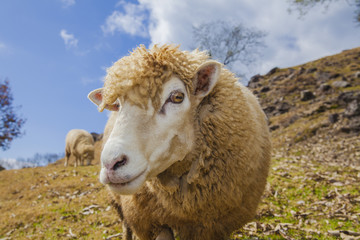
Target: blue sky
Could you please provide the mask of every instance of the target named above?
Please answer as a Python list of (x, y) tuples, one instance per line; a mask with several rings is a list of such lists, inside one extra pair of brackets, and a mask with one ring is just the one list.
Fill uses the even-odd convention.
[(149, 46), (155, 43), (174, 43), (181, 44), (182, 49), (189, 49), (194, 45), (192, 37), (192, 27), (211, 20), (223, 20), (242, 23), (247, 26), (263, 30), (268, 34), (265, 40), (267, 46), (258, 62), (246, 74), (250, 76), (259, 73), (264, 74), (273, 67), (287, 67), (299, 64), (348, 49), (360, 46), (360, 29), (354, 21), (353, 7), (343, 1), (338, 1), (325, 10), (321, 7), (314, 8), (301, 20), (295, 12), (289, 15), (287, 2), (282, 0), (142, 0), (136, 1), (102, 0), (1, 0), (0, 5), (0, 78), (9, 78), (16, 105), (23, 105), (19, 112), (27, 119), (24, 129), (26, 133), (23, 137), (13, 141), (9, 150), (0, 152), (0, 158), (30, 157), (36, 153), (56, 153), (63, 152), (66, 133), (73, 128), (80, 128), (101, 133), (107, 120), (107, 113), (98, 113), (96, 108), (86, 97), (91, 90), (102, 86), (102, 79), (106, 73), (106, 68), (140, 44)]

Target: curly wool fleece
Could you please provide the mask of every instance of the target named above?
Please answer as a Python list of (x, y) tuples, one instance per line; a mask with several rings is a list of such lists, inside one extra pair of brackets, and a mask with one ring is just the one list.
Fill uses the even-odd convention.
[(101, 112), (106, 106), (114, 103), (118, 98), (124, 101), (128, 101), (142, 108), (146, 108), (150, 98), (155, 109), (158, 109), (160, 104), (159, 94), (162, 90), (162, 85), (174, 74), (184, 81), (188, 92), (192, 91), (192, 78), (197, 67), (209, 57), (205, 52), (194, 51), (192, 52), (180, 51), (179, 46), (165, 45), (160, 47), (156, 45), (149, 50), (142, 45), (137, 48), (128, 56), (126, 56), (115, 62), (113, 66), (108, 68), (103, 91), (103, 101), (99, 108)]
[[(120, 195), (113, 193), (114, 204), (125, 224), (139, 239), (154, 239), (165, 225), (178, 233), (180, 239), (226, 239), (234, 230), (238, 229), (253, 218), (265, 187), (271, 156), (271, 142), (266, 117), (254, 95), (245, 87), (237, 82), (235, 75), (222, 67), (219, 79), (212, 91), (194, 109), (193, 121), (195, 133), (194, 148), (184, 159), (175, 163), (155, 178), (149, 180), (138, 193), (131, 195)], [(207, 61), (208, 57), (205, 53), (197, 51), (191, 52), (182, 52), (177, 47), (165, 45), (147, 50), (142, 46), (128, 56), (121, 59), (109, 68), (103, 92), (105, 100), (102, 108), (107, 104), (111, 104), (118, 98), (146, 108), (149, 98), (153, 103), (155, 109), (159, 109), (159, 100), (157, 95), (162, 91), (162, 85), (175, 73), (185, 84), (187, 91), (193, 93), (194, 88), (192, 80), (199, 66)], [(115, 123), (116, 116), (113, 112), (105, 128), (104, 144)]]

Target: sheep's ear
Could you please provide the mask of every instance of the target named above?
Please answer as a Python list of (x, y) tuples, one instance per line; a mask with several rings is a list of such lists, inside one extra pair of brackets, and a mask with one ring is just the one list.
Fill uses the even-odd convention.
[(119, 104), (116, 102), (110, 105), (106, 104), (105, 106), (102, 106), (102, 102), (103, 98), (102, 93), (102, 88), (100, 88), (95, 90), (94, 90), (88, 94), (88, 98), (96, 105), (98, 106), (98, 110), (101, 112), (102, 112), (104, 108), (111, 111), (118, 111), (119, 109)]
[(100, 105), (102, 102), (102, 88), (100, 88), (95, 90), (94, 90), (89, 93), (88, 96), (89, 100), (95, 104), (95, 105), (100, 106)]
[(194, 86), (194, 95), (200, 100), (206, 96), (211, 92), (213, 88), (216, 84), (219, 78), (221, 69), (221, 64), (215, 61), (208, 61), (203, 64), (199, 66), (197, 70), (193, 80)]

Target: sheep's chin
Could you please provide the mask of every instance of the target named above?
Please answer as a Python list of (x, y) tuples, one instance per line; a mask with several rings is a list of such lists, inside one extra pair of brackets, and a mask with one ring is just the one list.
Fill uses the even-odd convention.
[(143, 173), (134, 179), (126, 183), (111, 183), (107, 184), (107, 185), (112, 192), (123, 195), (130, 195), (134, 194), (141, 189), (141, 188), (144, 184), (146, 180), (147, 172), (143, 172)]

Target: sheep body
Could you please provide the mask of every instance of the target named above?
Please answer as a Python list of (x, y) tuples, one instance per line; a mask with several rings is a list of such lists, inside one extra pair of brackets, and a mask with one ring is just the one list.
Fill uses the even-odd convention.
[[(136, 193), (132, 195), (121, 195), (111, 192), (114, 205), (123, 221), (126, 232), (133, 232), (141, 239), (154, 239), (166, 229), (173, 229), (183, 239), (226, 239), (234, 230), (238, 229), (253, 218), (265, 186), (271, 154), (271, 146), (266, 117), (253, 94), (245, 87), (239, 83), (232, 73), (222, 67), (219, 79), (212, 91), (193, 110), (195, 138), (193, 149), (180, 161), (176, 162), (154, 178), (147, 180), (145, 185)], [(141, 60), (146, 59), (147, 64), (142, 65), (149, 72), (152, 67), (160, 65), (165, 70), (180, 64), (176, 62), (163, 67), (155, 57), (163, 57), (170, 53), (160, 52), (170, 48), (173, 55), (177, 54), (183, 56), (181, 68), (186, 68), (182, 74), (172, 69), (172, 73), (181, 77), (190, 93), (194, 88), (188, 80), (194, 73), (199, 65), (206, 61), (208, 57), (202, 52), (182, 52), (167, 46), (160, 48), (155, 47), (150, 52), (140, 48), (133, 53), (135, 63), (141, 66)], [(107, 123), (104, 132), (104, 145), (107, 142), (116, 122), (116, 113), (112, 113)], [(115, 62), (114, 67), (108, 70), (108, 76), (121, 76)], [(105, 97), (114, 95), (115, 87), (107, 87), (105, 82)], [(113, 102), (117, 98), (113, 96), (100, 105), (100, 109)], [(116, 85), (115, 77), (109, 80), (108, 86)], [(150, 96), (154, 103), (158, 102), (155, 95)], [(152, 91), (137, 91), (150, 95)], [(149, 61), (156, 62), (152, 65)], [(130, 239), (129, 234), (125, 239)], [(163, 73), (168, 74), (168, 70)]]
[(66, 143), (65, 152), (65, 164), (63, 165), (67, 166), (71, 153), (75, 157), (75, 161), (74, 165), (75, 167), (80, 165), (83, 166), (86, 159), (87, 165), (91, 165), (91, 161), (94, 157), (94, 141), (93, 137), (90, 133), (85, 130), (79, 129), (73, 129), (68, 132), (65, 142)]

